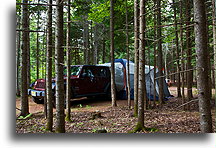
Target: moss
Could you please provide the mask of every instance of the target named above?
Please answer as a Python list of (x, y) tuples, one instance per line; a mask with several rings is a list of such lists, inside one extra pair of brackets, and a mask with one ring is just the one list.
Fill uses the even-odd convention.
[(56, 129), (56, 132), (54, 133), (65, 133), (65, 130), (61, 129)]
[(134, 117), (138, 117), (138, 110), (137, 106), (134, 106)]
[(65, 121), (69, 122), (73, 122), (72, 121), (70, 117), (70, 115), (66, 114)]
[(149, 128), (142, 126), (142, 125), (139, 121), (136, 126), (133, 130), (128, 132), (129, 133), (134, 133), (142, 131), (145, 132), (156, 132), (159, 130), (155, 128)]
[(129, 133), (135, 133), (141, 131), (145, 131), (145, 126), (144, 128), (140, 122), (138, 122), (136, 126), (133, 130), (128, 132)]
[(134, 112), (134, 117), (138, 118), (136, 117), (138, 117), (138, 113)]
[(53, 124), (52, 122), (48, 122), (47, 121), (45, 130), (48, 131), (53, 132), (53, 126), (52, 128)]

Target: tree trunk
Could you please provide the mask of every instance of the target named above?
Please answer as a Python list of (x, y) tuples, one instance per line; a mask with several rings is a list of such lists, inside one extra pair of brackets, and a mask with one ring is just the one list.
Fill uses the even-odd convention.
[[(66, 53), (67, 59), (67, 76), (66, 91), (66, 119), (67, 121), (71, 121), (71, 107), (70, 102), (71, 104), (70, 100), (72, 96), (71, 95), (72, 91), (71, 93), (71, 78), (70, 80), (71, 72), (71, 46), (70, 41), (71, 43), (71, 37), (70, 33), (71, 27), (70, 23), (68, 23), (67, 26), (67, 49)], [(70, 22), (71, 21), (70, 16), (71, 18), (70, 11), (70, 6), (68, 6), (68, 16), (67, 21)], [(68, 4), (70, 4), (70, 0), (68, 0)]]
[[(27, 91), (28, 87), (28, 68), (28, 60), (29, 42), (29, 19), (28, 21), (29, 17), (28, 5), (23, 5), (22, 8), (22, 27), (24, 31), (23, 30), (22, 37), (22, 45), (21, 49), (22, 55), (21, 54), (22, 59), (21, 72), (21, 112), (20, 116), (25, 116), (29, 114), (29, 110), (28, 95)], [(24, 0), (21, 2), (25, 3), (28, 3), (28, 0)]]
[[(154, 87), (153, 85), (154, 88), (154, 92), (153, 90), (154, 94), (153, 107), (156, 108), (156, 78), (155, 80), (156, 76), (156, 72), (157, 58), (157, 51), (156, 46), (157, 48), (157, 42), (155, 42), (154, 43)], [(157, 23), (157, 19), (156, 15), (157, 13), (156, 4), (156, 0), (154, 0), (154, 40), (156, 41), (157, 37), (156, 32), (157, 32), (156, 28), (157, 29), (156, 27)]]
[[(46, 90), (47, 108), (47, 120), (46, 129), (50, 131), (54, 130), (53, 129), (53, 100), (52, 83), (52, 52), (53, 48), (52, 35), (52, 6), (48, 6), (47, 16), (48, 14), (47, 23), (47, 51), (46, 68)], [(48, 4), (52, 4), (52, 0), (49, 0), (48, 3)]]
[[(215, 4), (216, 6), (216, 1), (214, 0), (212, 0), (212, 13), (213, 27), (212, 26), (213, 30), (213, 52), (216, 53), (216, 30), (215, 28), (216, 22), (216, 9)], [(214, 75), (213, 73), (214, 78), (215, 90), (216, 88), (216, 55), (214, 54)], [(215, 94), (215, 103), (216, 101), (216, 92)], [(216, 129), (215, 127), (215, 131), (216, 133)], [(216, 119), (215, 122), (216, 124)], [(216, 125), (215, 126), (216, 128)]]
[(102, 28), (103, 34), (102, 39), (103, 37), (102, 42), (102, 63), (105, 63), (106, 59), (106, 45), (105, 38), (106, 34), (104, 33), (106, 33), (106, 29), (104, 24)]
[(161, 27), (161, 0), (157, 0), (156, 2), (157, 4), (157, 33), (158, 45), (157, 43), (158, 49), (158, 73), (160, 78), (158, 79), (159, 83), (159, 99), (160, 107), (162, 107), (162, 105), (164, 102), (164, 94), (163, 85), (164, 77), (162, 77), (163, 75), (163, 62), (162, 47), (162, 42)]
[[(21, 37), (21, 33), (22, 32), (18, 31), (16, 33), (16, 40), (17, 38), (16, 43), (16, 95), (19, 96), (20, 96), (20, 47), (21, 39), (20, 41)], [(20, 28), (20, 24), (21, 24), (20, 20), (21, 22), (20, 11), (18, 16), (17, 14), (17, 28), (21, 29)]]
[(61, 0), (57, 0), (56, 3), (57, 4), (56, 11), (56, 32), (55, 57), (56, 55), (55, 60), (56, 80), (56, 119), (57, 117), (56, 124), (56, 132), (59, 133), (64, 133), (65, 131), (65, 123), (64, 104), (64, 81), (63, 77), (64, 59), (64, 50), (62, 46), (63, 46), (64, 35), (63, 32), (63, 1)]
[(84, 64), (89, 64), (90, 63), (89, 54), (90, 53), (89, 48), (89, 23), (87, 19), (87, 16), (84, 16), (84, 27), (83, 25), (84, 30), (83, 34), (84, 46), (84, 62), (85, 60)]
[(90, 21), (90, 25), (89, 38), (89, 63), (87, 64), (91, 64), (89, 65), (94, 64), (94, 48), (95, 50), (94, 45), (94, 36), (93, 38), (94, 34), (93, 32), (95, 31), (93, 31), (94, 29), (92, 21)]
[(112, 101), (112, 105), (113, 107), (117, 106), (116, 101), (116, 94), (115, 79), (115, 71), (114, 56), (114, 0), (110, 0), (110, 44), (111, 60), (111, 91)]
[(176, 7), (175, 0), (173, 0), (174, 7), (173, 5), (174, 13), (175, 29), (175, 34), (176, 40), (175, 38), (176, 44), (176, 57), (177, 61), (176, 59), (177, 67), (177, 97), (181, 97), (181, 82), (180, 71), (181, 71), (180, 67), (180, 63), (179, 48), (178, 29), (177, 23), (176, 12)]
[(134, 116), (137, 117), (138, 113), (138, 78), (139, 74), (138, 76), (139, 70), (139, 5), (138, 0), (134, 0), (134, 39), (135, 37), (134, 42), (134, 47), (135, 55), (134, 62), (135, 60), (134, 69)]
[[(25, 48), (29, 49), (27, 51), (27, 87), (29, 87), (31, 83), (31, 79), (30, 72), (31, 74), (30, 61), (30, 33), (27, 33), (27, 37), (28, 35), (27, 39), (28, 39), (26, 46), (28, 46)], [(29, 16), (30, 15), (28, 10), (28, 20), (27, 18), (28, 24), (28, 29), (26, 30), (29, 30), (29, 26), (30, 22), (28, 21), (30, 21)]]
[[(36, 78), (39, 79), (39, 65), (40, 67), (39, 62), (39, 56), (40, 58), (39, 51), (39, 32), (37, 32), (36, 39), (37, 40), (36, 47)], [(39, 30), (39, 23), (40, 13), (38, 10), (37, 15), (38, 18), (37, 19), (37, 30)], [(38, 0), (38, 3), (40, 3), (40, 0)]]
[(207, 51), (205, 50), (209, 50), (207, 44), (207, 34), (206, 21), (205, 4), (203, 0), (194, 0), (194, 13), (195, 29), (195, 45), (197, 57), (197, 80), (198, 94), (199, 104), (200, 120), (200, 124), (201, 132), (204, 133), (209, 133), (213, 132), (212, 127), (212, 122), (211, 111), (209, 93), (209, 75), (207, 75), (208, 71), (208, 61), (207, 63), (209, 56)]
[[(206, 21), (207, 19), (206, 23), (207, 37), (207, 48), (209, 49), (210, 48), (209, 41), (209, 34), (211, 34), (209, 31), (209, 24), (208, 17), (210, 13), (208, 12), (212, 10), (207, 9), (212, 6), (210, 4), (209, 2), (208, 4), (208, 0), (206, 0), (205, 6), (206, 12)], [(208, 67), (209, 71), (208, 73), (209, 77), (209, 94), (210, 96), (208, 97), (212, 98), (212, 89), (211, 85), (212, 87), (211, 80), (211, 67), (210, 56), (207, 62), (208, 62), (209, 69)], [(210, 52), (208, 49), (207, 51), (208, 53), (209, 51), (208, 56)]]
[(139, 55), (139, 76), (138, 83), (139, 81), (138, 88), (138, 122), (137, 126), (141, 126), (139, 128), (143, 129), (144, 127), (144, 104), (146, 99), (147, 101), (146, 92), (145, 75), (145, 31), (146, 27), (145, 16), (145, 0), (140, 0), (140, 26), (139, 24), (140, 30), (140, 38)]
[(98, 24), (95, 24), (94, 29), (94, 45), (93, 50), (94, 48), (93, 53), (93, 63), (95, 66), (98, 62), (98, 44), (99, 40), (98, 35)]
[[(183, 72), (182, 71), (181, 76), (182, 92), (182, 103), (184, 104), (186, 100), (185, 99), (185, 93), (184, 89), (185, 85), (185, 76), (184, 72), (185, 68), (184, 69), (185, 65), (183, 58), (184, 60), (184, 52), (183, 37), (183, 5), (181, 0), (180, 2), (180, 41), (181, 57), (181, 69)], [(183, 106), (183, 110), (186, 110), (186, 106)]]
[[(191, 25), (190, 21), (191, 17), (191, 3), (190, 1), (186, 1), (185, 5), (186, 9), (186, 40), (187, 56), (187, 70), (191, 70), (185, 74), (187, 74), (187, 101), (190, 101), (193, 97), (192, 92), (193, 78), (193, 74), (191, 61), (192, 59), (192, 53), (191, 36), (191, 28), (190, 24)], [(190, 106), (188, 104), (187, 109), (188, 110), (190, 110)]]
[(127, 74), (127, 92), (128, 106), (130, 109), (131, 105), (131, 98), (130, 95), (131, 97), (130, 89), (131, 91), (130, 87), (131, 89), (130, 84), (130, 65), (129, 63), (130, 59), (129, 44), (129, 40), (128, 25), (128, 11), (127, 0), (125, 0), (125, 4), (126, 16), (125, 21), (126, 19), (126, 41), (127, 57), (127, 69), (126, 67), (127, 71), (126, 70)]
[(105, 63), (106, 51), (106, 46), (105, 39), (103, 39), (102, 42), (102, 63)]

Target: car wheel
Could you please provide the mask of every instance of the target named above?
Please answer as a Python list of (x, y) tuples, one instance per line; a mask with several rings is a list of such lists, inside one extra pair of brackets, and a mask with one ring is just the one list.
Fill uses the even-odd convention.
[(35, 103), (40, 104), (44, 104), (44, 99), (42, 98), (32, 97), (32, 99)]

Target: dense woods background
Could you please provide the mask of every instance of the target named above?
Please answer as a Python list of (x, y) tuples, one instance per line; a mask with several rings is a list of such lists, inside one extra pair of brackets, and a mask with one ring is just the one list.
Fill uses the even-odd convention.
[[(134, 101), (134, 116), (139, 118), (133, 132), (150, 130), (144, 124), (145, 119), (144, 116), (146, 110), (153, 109), (160, 109), (164, 106), (163, 83), (164, 78), (171, 80), (172, 84), (177, 86), (177, 97), (182, 99), (182, 111), (190, 111), (190, 102), (195, 101), (197, 96), (199, 101), (200, 123), (200, 131), (204, 133), (213, 132), (211, 105), (213, 98), (211, 89), (215, 87), (215, 54), (216, 49), (215, 32), (215, 0), (154, 0), (150, 1), (140, 0), (76, 0), (66, 1), (58, 0), (54, 1), (36, 0), (17, 0), (16, 7), (16, 72), (16, 94), (21, 97), (21, 112), (20, 116), (25, 116), (29, 114), (29, 110), (27, 89), (32, 82), (39, 78), (47, 78), (47, 92), (50, 88), (49, 82), (51, 77), (56, 77), (56, 84), (58, 89), (56, 89), (56, 132), (65, 133), (63, 75), (63, 65), (90, 64), (96, 64), (108, 62), (112, 62), (111, 75), (111, 81), (112, 107), (117, 106), (116, 99), (114, 68), (114, 59), (125, 58), (135, 62), (134, 92), (135, 96)], [(145, 76), (144, 69), (145, 65), (152, 65), (158, 68), (159, 76), (154, 80), (159, 82), (159, 102), (148, 101), (145, 89)], [(49, 93), (47, 93), (46, 99), (45, 107), (47, 107), (47, 129), (52, 131), (53, 117), (52, 107), (49, 102)], [(192, 91), (194, 86), (198, 91), (194, 99)], [(70, 106), (67, 106), (67, 111), (70, 115)], [(130, 107), (130, 100), (127, 105)]]

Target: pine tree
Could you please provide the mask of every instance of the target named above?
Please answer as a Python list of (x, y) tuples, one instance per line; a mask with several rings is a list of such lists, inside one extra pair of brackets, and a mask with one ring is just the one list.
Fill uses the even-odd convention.
[(56, 81), (56, 119), (57, 117), (56, 124), (56, 132), (59, 133), (64, 133), (65, 131), (65, 122), (64, 105), (64, 101), (65, 103), (64, 96), (64, 80), (63, 76), (64, 60), (64, 54), (63, 43), (64, 39), (63, 28), (63, 0), (57, 0), (56, 3), (57, 4), (56, 11), (56, 28), (55, 55), (55, 63)]
[[(186, 78), (187, 82), (187, 101), (190, 101), (193, 97), (192, 91), (193, 79), (193, 71), (190, 69), (192, 69), (192, 65), (191, 61), (192, 59), (191, 55), (192, 57), (192, 53), (191, 36), (191, 25), (190, 27), (191, 23), (190, 21), (191, 17), (191, 2), (187, 0), (185, 4), (186, 10), (186, 40), (187, 56), (187, 70), (190, 70), (186, 73), (187, 79)], [(187, 105), (187, 110), (189, 110), (189, 105)]]
[[(52, 6), (48, 6), (47, 17), (48, 15), (47, 22), (47, 51), (46, 68), (46, 91), (47, 109), (47, 119), (46, 130), (52, 131), (53, 130), (52, 125), (53, 127), (53, 100), (54, 98), (52, 90), (52, 51), (53, 49), (52, 44), (53, 46), (52, 37)], [(52, 4), (52, 0), (49, 0), (48, 3), (48, 4)]]
[(127, 93), (128, 105), (129, 109), (131, 105), (131, 99), (130, 95), (131, 97), (130, 88), (131, 88), (130, 85), (130, 63), (129, 65), (130, 58), (129, 43), (129, 39), (128, 24), (128, 11), (127, 0), (125, 2), (126, 18), (125, 17), (126, 23), (126, 41), (127, 57), (127, 69), (126, 67), (127, 71)]
[(162, 47), (162, 40), (161, 23), (161, 0), (156, 0), (157, 16), (157, 35), (158, 43), (157, 45), (158, 49), (157, 47), (158, 53), (158, 68), (159, 80), (158, 78), (159, 84), (159, 97), (160, 107), (162, 107), (162, 105), (164, 102), (164, 95), (163, 84), (164, 78), (162, 77), (163, 75), (163, 64)]
[(134, 68), (134, 116), (136, 117), (138, 114), (138, 78), (139, 74), (138, 76), (139, 70), (139, 7), (138, 9), (139, 5), (138, 0), (134, 0), (134, 39), (135, 37), (134, 42), (134, 51), (135, 55), (134, 57), (135, 61)]
[[(71, 37), (70, 32), (71, 28), (70, 21), (71, 21), (70, 16), (71, 18), (70, 11), (70, 6), (68, 6), (68, 15), (67, 22), (68, 20), (67, 29), (67, 53), (66, 51), (67, 59), (67, 76), (66, 91), (66, 110), (67, 108), (66, 115), (66, 119), (67, 121), (71, 121), (71, 114), (70, 116), (71, 111), (71, 107), (70, 102), (71, 104), (70, 100), (72, 96), (71, 95), (72, 91), (71, 93), (71, 78), (70, 80), (71, 72), (71, 65), (70, 67), (71, 61), (71, 46), (70, 41), (71, 43)], [(70, 0), (68, 0), (68, 4), (70, 4)]]
[(195, 29), (195, 45), (197, 57), (197, 64), (196, 62), (197, 70), (197, 80), (198, 96), (199, 102), (200, 122), (200, 128), (202, 133), (209, 133), (213, 132), (212, 129), (212, 122), (211, 111), (209, 93), (209, 75), (207, 74), (209, 70), (208, 69), (208, 62), (207, 61), (209, 57), (208, 52), (205, 50), (209, 50), (207, 44), (207, 36), (206, 19), (205, 4), (203, 0), (194, 0), (194, 13)]
[(116, 94), (115, 79), (115, 71), (114, 56), (114, 0), (110, 0), (110, 45), (111, 61), (111, 91), (112, 101), (112, 105), (113, 107), (117, 106), (116, 101)]
[(180, 65), (180, 61), (179, 57), (180, 59), (179, 52), (179, 43), (178, 39), (179, 41), (178, 34), (178, 30), (177, 21), (176, 12), (177, 14), (176, 9), (176, 5), (177, 7), (175, 0), (173, 0), (174, 17), (175, 27), (175, 35), (176, 39), (175, 37), (176, 50), (176, 54), (177, 62), (176, 60), (177, 66), (177, 97), (181, 97), (181, 83), (180, 70), (181, 72)]
[(145, 0), (140, 0), (140, 21), (139, 25), (140, 33), (140, 37), (139, 54), (139, 76), (138, 83), (139, 81), (138, 88), (138, 122), (135, 128), (135, 131), (145, 130), (144, 123), (144, 100), (148, 99), (147, 98), (146, 93), (145, 74), (145, 31), (146, 27), (145, 16)]
[[(28, 74), (28, 61), (29, 41), (29, 16), (28, 5), (23, 5), (22, 8), (22, 27), (23, 31), (22, 36), (21, 56), (22, 60), (21, 71), (21, 112), (20, 116), (25, 116), (29, 114), (29, 110), (28, 95), (27, 91), (28, 87), (28, 78), (27, 80)], [(21, 2), (25, 3), (28, 3), (28, 0), (24, 0)]]
[[(213, 30), (213, 47), (214, 51), (213, 49), (214, 53), (215, 53), (216, 53), (216, 28), (215, 30), (216, 22), (216, 6), (215, 8), (216, 3), (215, 0), (212, 0), (212, 11), (213, 9), (212, 13), (213, 27), (212, 26)], [(215, 71), (214, 69), (215, 83), (216, 81), (216, 54), (215, 54), (214, 55), (214, 65)], [(215, 94), (215, 103), (216, 101), (216, 92)], [(215, 119), (215, 123), (216, 124), (216, 121)], [(215, 124), (215, 127), (216, 127), (216, 125)], [(216, 119), (216, 117), (214, 118)], [(216, 86), (215, 87), (216, 89)]]

